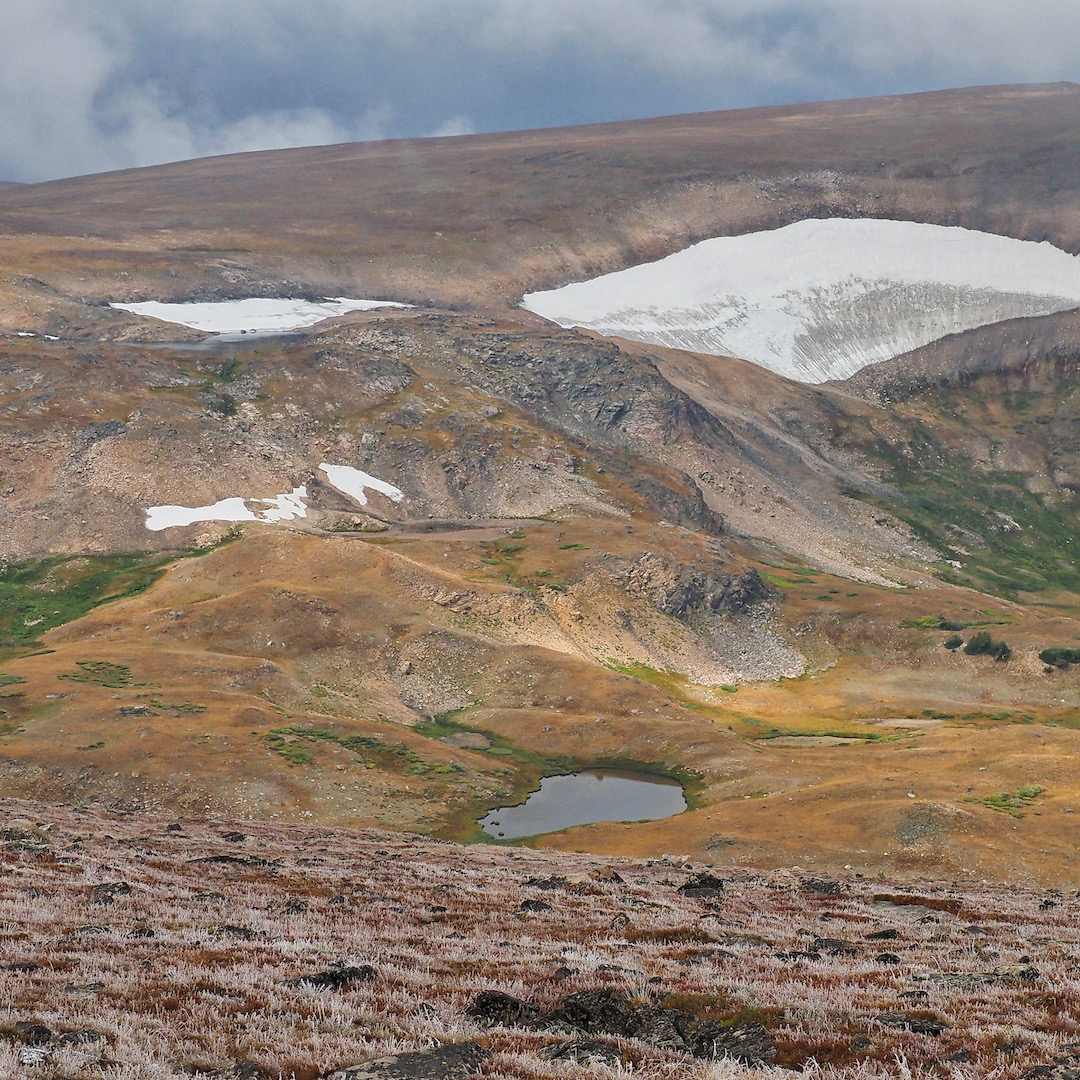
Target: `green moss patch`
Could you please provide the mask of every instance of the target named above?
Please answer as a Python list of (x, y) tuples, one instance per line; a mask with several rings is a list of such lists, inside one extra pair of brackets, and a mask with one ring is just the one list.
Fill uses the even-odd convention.
[(58, 674), (57, 679), (86, 683), (91, 683), (110, 688), (123, 688), (133, 686), (131, 673), (128, 665), (99, 661), (78, 661), (76, 665), (80, 670), (76, 672)]
[(446, 769), (425, 761), (405, 744), (385, 741), (374, 736), (356, 734), (344, 735), (330, 729), (305, 727), (301, 725), (286, 725), (271, 730), (264, 737), (267, 746), (291, 764), (303, 765), (315, 762), (310, 746), (320, 744), (332, 744), (361, 755), (366, 765), (380, 765), (389, 771), (403, 771), (411, 775), (426, 775), (430, 773), (459, 771), (453, 764)]
[(1028, 784), (1020, 787), (1012, 792), (1001, 792), (982, 798), (969, 798), (964, 801), (981, 804), (992, 810), (1007, 813), (1016, 818), (1022, 818), (1024, 809), (1028, 807), (1041, 795), (1045, 792), (1045, 788), (1037, 784)]
[(163, 573), (166, 565), (173, 557), (141, 553), (113, 556), (60, 556), (38, 561), (8, 564), (0, 568), (0, 651), (32, 645), (48, 630), (78, 618), (102, 603), (138, 594), (153, 585)]

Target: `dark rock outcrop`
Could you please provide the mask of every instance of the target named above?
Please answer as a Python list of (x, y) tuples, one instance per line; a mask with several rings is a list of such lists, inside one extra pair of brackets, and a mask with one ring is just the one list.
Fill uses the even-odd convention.
[(429, 1050), (406, 1053), (336, 1070), (329, 1075), (329, 1080), (448, 1080), (455, 1077), (472, 1076), (491, 1057), (490, 1051), (475, 1042), (465, 1042), (446, 1045)]
[[(526, 1003), (499, 992), (487, 991), (476, 997), (469, 1013), (486, 1023), (507, 1025), (525, 1024), (565, 1034), (576, 1029), (581, 1035), (561, 1044), (566, 1056), (578, 1061), (578, 1048), (596, 1046), (595, 1040), (581, 1037), (601, 1035), (636, 1039), (658, 1048), (678, 1051), (707, 1059), (729, 1058), (750, 1065), (763, 1064), (773, 1059), (775, 1050), (772, 1038), (763, 1025), (755, 1021), (724, 1022), (701, 1018), (692, 1013), (651, 1002), (634, 1000), (621, 990), (605, 987), (583, 991), (561, 998), (550, 1012), (541, 1014)], [(563, 1052), (552, 1049), (549, 1054), (561, 1056)]]
[(875, 1021), (890, 1027), (905, 1029), (914, 1033), (931, 1036), (937, 1036), (941, 1034), (947, 1029), (948, 1025), (938, 1021), (927, 1018), (898, 1013), (885, 1013), (875, 1017)]
[(507, 1027), (520, 1026), (532, 1023), (539, 1015), (538, 1010), (529, 1004), (508, 994), (498, 991), (483, 991), (476, 996), (468, 1013), (477, 1022), (486, 1026), (502, 1026)]
[(359, 966), (340, 966), (288, 980), (285, 985), (292, 987), (300, 987), (304, 986), (320, 989), (346, 990), (360, 983), (373, 982), (377, 977), (377, 971), (371, 966), (366, 964)]
[(709, 899), (721, 895), (726, 888), (723, 880), (708, 872), (700, 872), (692, 877), (680, 886), (677, 891), (682, 895), (690, 898), (703, 899)]
[(633, 561), (620, 560), (609, 562), (605, 570), (615, 583), (632, 595), (642, 597), (666, 614), (684, 621), (702, 614), (743, 614), (756, 604), (771, 598), (774, 594), (755, 568), (750, 568), (739, 574), (711, 573), (695, 566), (672, 563), (651, 552), (645, 552)]

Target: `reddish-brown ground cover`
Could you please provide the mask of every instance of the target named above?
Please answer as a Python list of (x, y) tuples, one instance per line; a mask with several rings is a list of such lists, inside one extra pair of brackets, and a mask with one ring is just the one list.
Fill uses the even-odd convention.
[[(940, 1075), (1014, 1077), (1067, 1055), (1078, 1028), (1080, 935), (1075, 898), (1013, 886), (816, 880), (800, 870), (724, 872), (725, 892), (704, 900), (677, 891), (699, 868), (668, 859), (648, 863), (509, 848), (465, 847), (378, 832), (113, 814), (8, 801), (3, 816), (51, 825), (48, 844), (9, 829), (0, 882), (0, 1069), (3, 1076), (127, 1080), (234, 1071), (234, 1061), (253, 1060), (267, 1077), (312, 1078), (346, 1064), (445, 1042), (477, 1040), (493, 1051), (485, 1076), (542, 1078), (581, 1075), (582, 1065), (544, 1061), (538, 1051), (563, 1037), (543, 1029), (478, 1027), (465, 1012), (479, 990), (499, 989), (546, 1009), (568, 994), (601, 986), (722, 1021), (761, 1021), (776, 1043), (776, 1061), (756, 1074), (777, 1076), (792, 1068), (827, 1077)], [(747, 1072), (734, 1061), (706, 1062), (630, 1039), (600, 1038), (616, 1050), (623, 1064), (587, 1066), (598, 1076), (721, 1078)], [(339, 965), (374, 967), (375, 977), (343, 989), (317, 988), (294, 980)], [(888, 1014), (944, 1025), (936, 1036), (907, 1030)]]

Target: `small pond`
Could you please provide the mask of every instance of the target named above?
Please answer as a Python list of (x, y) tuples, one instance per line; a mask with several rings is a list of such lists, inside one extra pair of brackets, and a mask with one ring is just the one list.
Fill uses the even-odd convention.
[(591, 770), (572, 774), (544, 777), (539, 788), (520, 805), (494, 809), (478, 822), (484, 832), (497, 839), (511, 839), (557, 831), (577, 825), (599, 822), (623, 822), (661, 819), (682, 813), (688, 808), (681, 785), (677, 780), (636, 772), (605, 770)]

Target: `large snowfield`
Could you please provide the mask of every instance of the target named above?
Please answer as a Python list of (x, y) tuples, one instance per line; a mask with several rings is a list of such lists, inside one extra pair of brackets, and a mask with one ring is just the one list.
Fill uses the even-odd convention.
[(334, 297), (317, 302), (300, 299), (256, 298), (222, 302), (164, 303), (153, 301), (132, 304), (110, 303), (110, 307), (207, 332), (221, 334), (285, 332), (311, 326), (322, 320), (354, 311), (363, 311), (386, 307), (408, 307), (395, 302)]
[[(258, 521), (271, 523), (307, 517), (307, 501), (309, 497), (307, 487), (303, 485), (295, 488), (289, 493), (261, 499), (230, 497), (208, 505), (197, 507), (165, 505), (151, 507), (146, 510), (146, 529), (153, 531), (211, 521), (224, 522)], [(379, 492), (394, 502), (401, 502), (405, 495), (399, 488), (367, 473), (349, 466), (322, 463), (319, 467), (331, 485), (363, 506), (367, 505), (366, 489)], [(248, 503), (255, 504), (259, 509), (252, 510)]]
[(912, 222), (870, 219), (805, 220), (777, 230), (706, 240), (662, 260), (549, 291), (526, 294), (522, 306), (563, 326), (578, 326), (638, 341), (751, 361), (792, 379), (813, 383), (848, 377), (867, 365), (886, 360), (950, 334), (1017, 317), (1044, 315), (1080, 307), (1080, 259), (1052, 246), (964, 229)]

